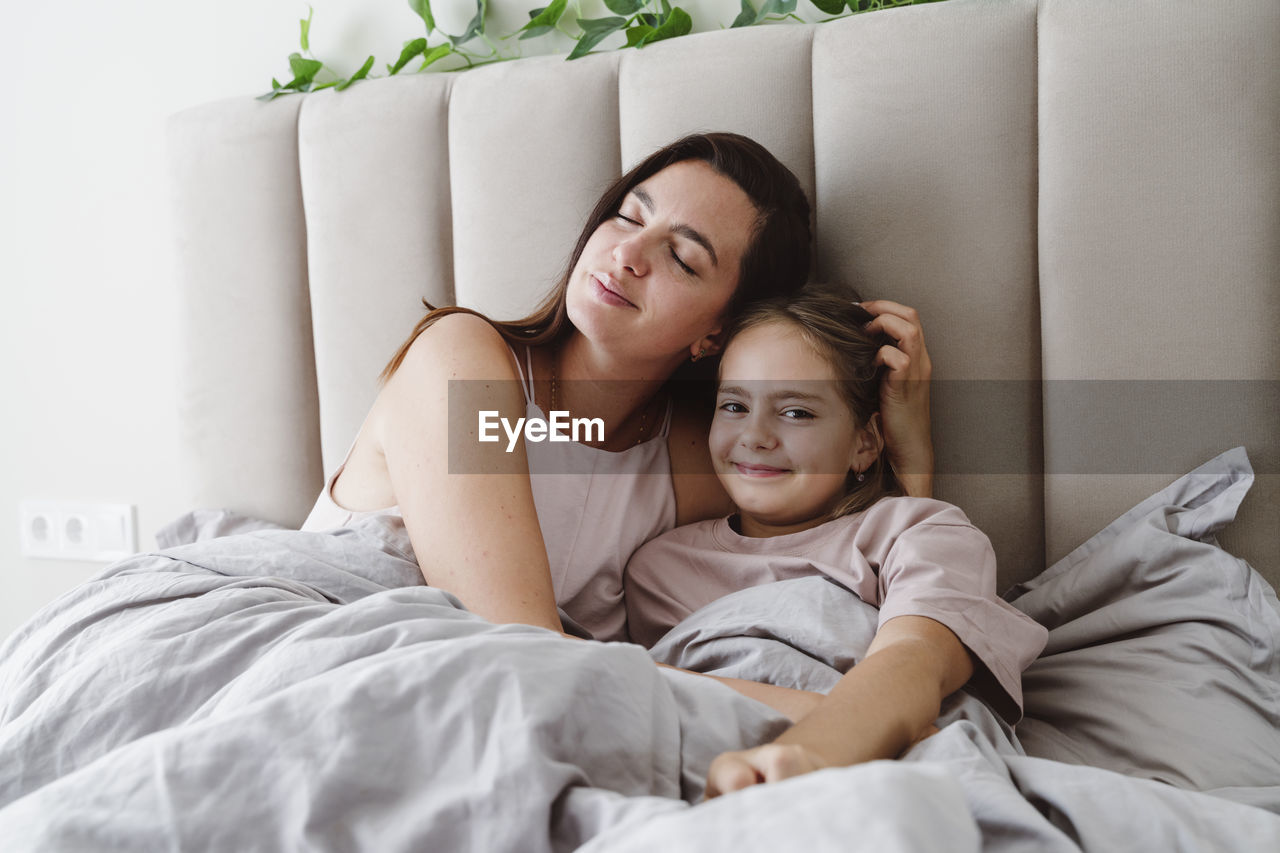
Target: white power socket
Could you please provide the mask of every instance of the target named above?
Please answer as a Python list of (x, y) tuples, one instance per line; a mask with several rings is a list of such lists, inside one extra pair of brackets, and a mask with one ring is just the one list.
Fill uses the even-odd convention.
[(35, 558), (111, 562), (136, 553), (136, 525), (134, 505), (24, 500), (20, 504), (22, 555)]

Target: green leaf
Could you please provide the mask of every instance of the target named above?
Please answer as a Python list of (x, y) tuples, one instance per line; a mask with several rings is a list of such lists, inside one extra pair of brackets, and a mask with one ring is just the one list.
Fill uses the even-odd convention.
[(360, 69), (345, 81), (340, 81), (337, 86), (337, 91), (343, 91), (348, 88), (355, 82), (366, 78), (373, 65), (375, 60), (373, 55), (370, 55)]
[(419, 38), (406, 43), (397, 61), (393, 66), (389, 66), (389, 73), (394, 76), (410, 61), (415, 57), (424, 53), (426, 49), (427, 42), (426, 38)]
[(626, 29), (627, 41), (626, 47), (636, 47), (645, 43), (648, 36), (654, 32), (656, 28), (642, 24)]
[(436, 30), (436, 26), (429, 0), (408, 0), (408, 4), (413, 12), (423, 19), (426, 26), (428, 35)]
[(663, 21), (659, 16), (649, 13), (641, 13), (638, 17), (641, 23), (648, 26), (655, 27), (659, 26)]
[(793, 13), (796, 7), (797, 0), (765, 0), (759, 11), (757, 22), (772, 16), (784, 16)]
[(340, 80), (336, 80), (313, 86), (310, 91), (318, 91), (337, 86), (343, 81)]
[(570, 60), (575, 59), (585, 55), (603, 39), (626, 26), (627, 19), (620, 17), (608, 17), (599, 19), (579, 19), (577, 23), (583, 29), (583, 35), (579, 38), (576, 46), (566, 59)]
[(641, 44), (648, 44), (658, 41), (686, 35), (692, 30), (692, 20), (690, 15), (680, 7), (674, 7), (670, 12), (665, 22), (654, 30)]
[(424, 61), (418, 71), (423, 71), (438, 60), (453, 53), (454, 49), (452, 45), (448, 43), (444, 43), (432, 48), (424, 53)]
[(291, 53), (289, 57), (290, 68), (296, 79), (306, 82), (311, 82), (315, 76), (323, 67), (323, 63), (317, 60), (303, 58), (299, 53)]
[(839, 15), (845, 7), (845, 0), (810, 0), (814, 5), (823, 12), (829, 15)]
[[(758, 16), (756, 11), (747, 0), (741, 0), (741, 11), (731, 24), (731, 28), (736, 28), (753, 25), (757, 20)], [(836, 0), (836, 2), (843, 2), (843, 0)]]
[[(528, 33), (536, 29), (540, 31), (535, 34), (540, 35), (549, 30), (554, 28), (563, 14), (567, 6), (567, 0), (553, 0), (551, 4), (537, 13), (519, 32)], [(521, 35), (521, 38), (534, 37), (530, 35)]]
[(464, 44), (484, 32), (485, 22), (487, 11), (487, 0), (477, 0), (476, 12), (464, 33), (458, 36), (447, 36), (451, 43), (456, 46)]
[(606, 7), (617, 15), (628, 17), (633, 15), (646, 5), (647, 0), (605, 0)]
[(299, 23), (301, 32), (300, 39), (300, 44), (302, 51), (310, 52), (309, 43), (309, 30), (314, 12), (313, 7), (309, 6), (309, 14), (307, 19), (301, 19)]

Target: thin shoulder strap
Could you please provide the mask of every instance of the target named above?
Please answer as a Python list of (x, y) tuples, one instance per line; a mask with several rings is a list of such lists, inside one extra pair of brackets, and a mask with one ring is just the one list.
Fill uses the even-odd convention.
[(663, 422), (659, 431), (658, 435), (664, 438), (668, 437), (673, 414), (674, 403), (672, 397), (668, 394), (666, 410)]
[[(527, 405), (533, 402), (532, 390), (533, 378), (533, 373), (531, 352), (530, 348), (526, 346), (526, 365), (522, 368), (520, 360), (512, 348), (511, 352)], [(526, 368), (528, 378), (526, 379)]]

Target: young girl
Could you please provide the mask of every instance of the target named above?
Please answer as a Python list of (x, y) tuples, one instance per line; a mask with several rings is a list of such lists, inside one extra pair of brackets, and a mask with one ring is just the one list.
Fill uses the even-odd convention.
[(748, 310), (727, 334), (709, 446), (715, 471), (736, 506), (736, 515), (676, 528), (642, 547), (627, 565), (625, 597), (631, 636), (648, 647), (690, 613), (726, 594), (758, 584), (823, 573), (879, 608), (878, 630), (865, 658), (773, 744), (717, 757), (708, 775), (708, 796), (825, 767), (896, 756), (930, 732), (944, 698), (969, 682), (1012, 724), (1021, 716), (1020, 672), (1042, 651), (1046, 629), (995, 596), (996, 564), (989, 541), (957, 507), (936, 500), (904, 496), (885, 458), (880, 417), (877, 354), (887, 341), (865, 330), (872, 317), (845, 294), (811, 286), (792, 299), (772, 299)]

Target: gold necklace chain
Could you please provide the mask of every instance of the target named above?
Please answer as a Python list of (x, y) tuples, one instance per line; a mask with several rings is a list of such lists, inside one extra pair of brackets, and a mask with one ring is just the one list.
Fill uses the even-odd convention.
[[(556, 358), (553, 352), (550, 357), (550, 412), (556, 412), (557, 390)], [(647, 427), (647, 417), (651, 402), (647, 400), (641, 412), (641, 420), (637, 439), (635, 445), (641, 444), (645, 439)]]

